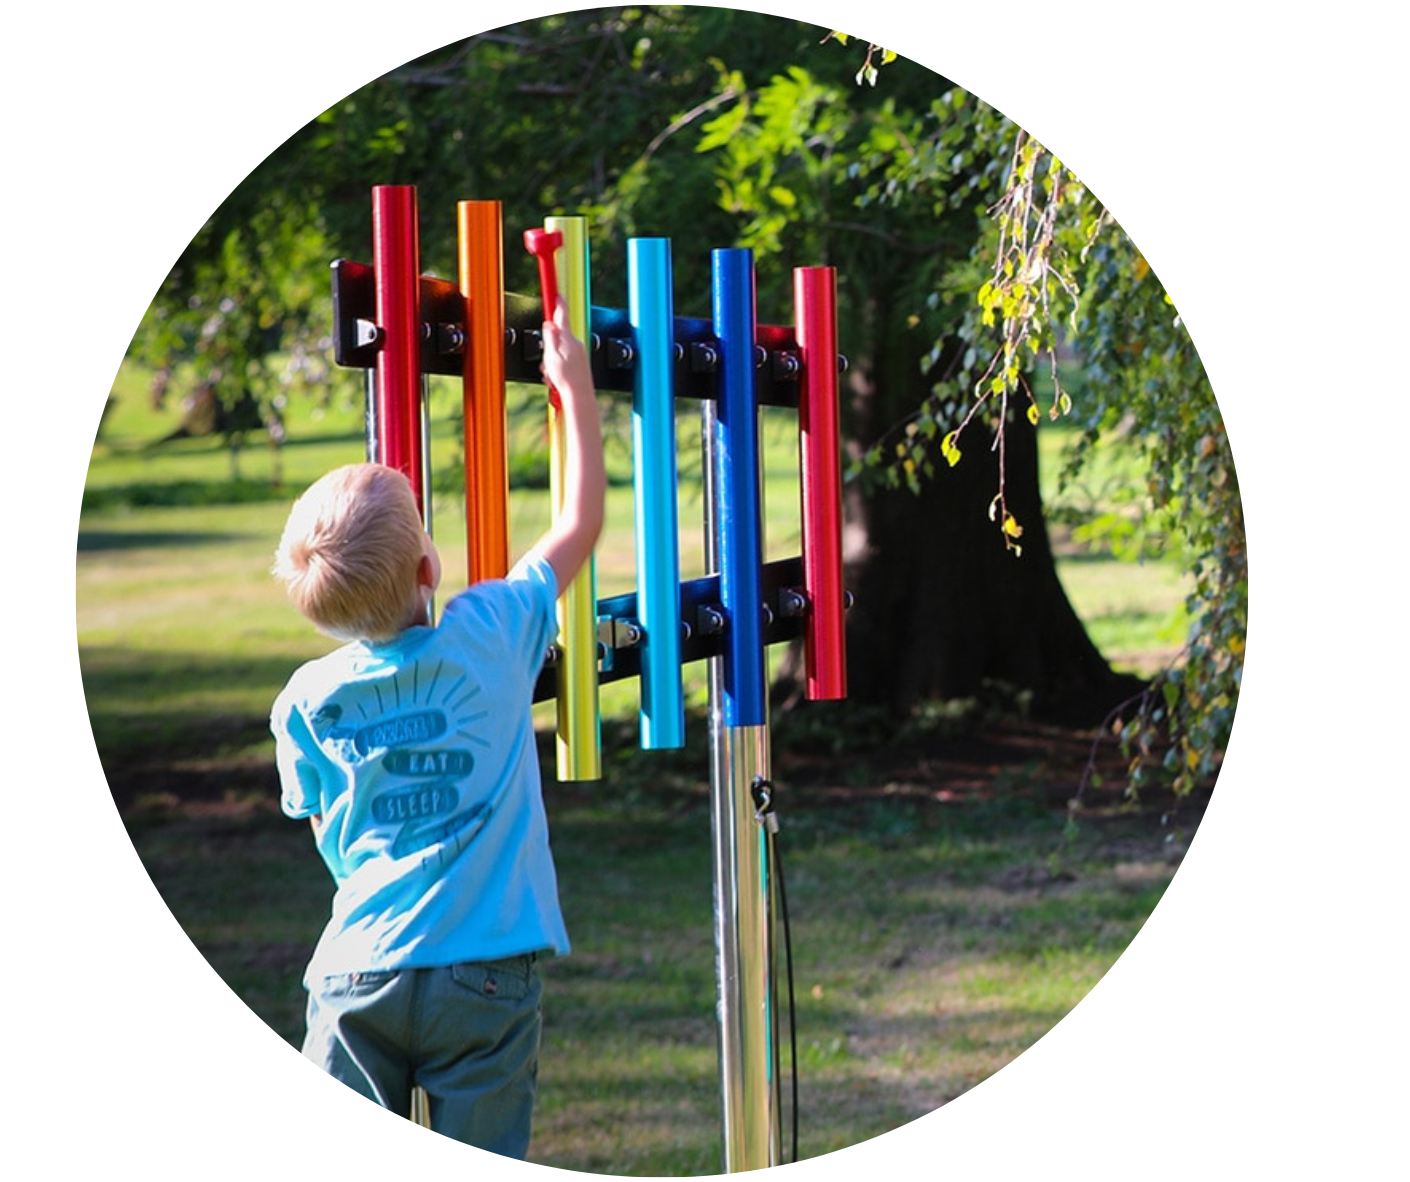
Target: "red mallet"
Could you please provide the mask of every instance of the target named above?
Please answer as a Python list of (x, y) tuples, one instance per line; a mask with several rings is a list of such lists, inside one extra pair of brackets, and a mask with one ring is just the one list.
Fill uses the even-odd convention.
[[(553, 319), (559, 298), (555, 256), (563, 241), (562, 231), (537, 228), (524, 231), (524, 242), (526, 250), (537, 259), (543, 307), (543, 316), (546, 321)], [(549, 382), (548, 392), (551, 405), (557, 408), (561, 405), (557, 392)]]

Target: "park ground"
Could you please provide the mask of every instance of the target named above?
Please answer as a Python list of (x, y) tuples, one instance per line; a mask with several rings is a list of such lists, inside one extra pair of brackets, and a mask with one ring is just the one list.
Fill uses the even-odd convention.
[[(775, 769), (791, 943), (801, 1157), (864, 1141), (932, 1111), (1008, 1064), (1080, 1001), (1132, 939), (1166, 888), (1199, 821), (1205, 798), (1132, 802), (1119, 789), (1119, 760), (1108, 744), (1098, 748), (1104, 784), (1072, 798), (1089, 765), (1093, 735), (998, 718), (873, 748), (821, 751), (820, 736), (780, 727)], [(709, 812), (703, 747), (664, 757), (608, 747), (609, 778), (591, 785), (545, 785), (573, 955), (544, 967), (548, 987), (539, 1118), (531, 1159), (562, 1168), (610, 1174), (679, 1175), (714, 1173), (719, 1167)], [(331, 889), (305, 829), (278, 816), (269, 764), (196, 759), (109, 767), (109, 778), (144, 866), (187, 934), (236, 994), (294, 1047), (302, 1033), (301, 971), (326, 910)], [(609, 728), (608, 741), (632, 741), (625, 725)], [(543, 766), (552, 768), (552, 737), (544, 732)], [(213, 750), (229, 736), (211, 733)]]
[[(1109, 735), (1043, 726), (997, 686), (990, 698), (920, 709), (900, 734), (885, 732), (854, 707), (805, 703), (775, 713), (772, 745), (789, 929), (800, 1157), (815, 1156), (880, 1135), (939, 1107), (1010, 1063), (1080, 1002), (1128, 945), (1159, 901), (1197, 827), (1207, 795), (1127, 797), (1120, 753)], [(77, 554), (79, 640), (90, 718), (113, 798), (145, 867), (184, 931), (238, 997), (294, 1049), (302, 1033), (301, 971), (326, 914), (332, 889), (305, 828), (280, 817), (266, 721), (269, 700), (292, 668), (320, 649), (271, 588), (267, 563), (289, 495), (270, 493), (259, 450), (249, 449), (236, 482), (218, 440), (149, 441), (169, 429), (120, 384), (121, 401), (95, 448)], [(547, 803), (573, 955), (548, 964), (540, 1112), (530, 1159), (561, 1168), (607, 1174), (671, 1176), (717, 1173), (720, 1163), (707, 751), (697, 678), (684, 751), (639, 752), (630, 690), (604, 695), (604, 780), (560, 785), (553, 778), (551, 711), (539, 715)], [(1167, 654), (1179, 574), (1123, 569), (1077, 553), (1062, 577), (1101, 646), (1130, 668), (1150, 668)], [(338, 460), (359, 458), (356, 426), (332, 414), (293, 433), (281, 462), (290, 488)], [(541, 527), (542, 494), (515, 493), (516, 537)], [(631, 546), (610, 530), (600, 554), (609, 594)], [(456, 505), (445, 497), (442, 536), (454, 537)], [(613, 488), (619, 518), (629, 489)]]

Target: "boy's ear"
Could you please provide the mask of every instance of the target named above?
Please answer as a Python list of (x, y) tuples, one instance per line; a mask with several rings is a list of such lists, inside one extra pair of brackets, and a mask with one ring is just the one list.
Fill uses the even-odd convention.
[(434, 590), (437, 586), (439, 581), (436, 566), (429, 554), (423, 554), (418, 564), (417, 573), (417, 579), (418, 585), (430, 588)]

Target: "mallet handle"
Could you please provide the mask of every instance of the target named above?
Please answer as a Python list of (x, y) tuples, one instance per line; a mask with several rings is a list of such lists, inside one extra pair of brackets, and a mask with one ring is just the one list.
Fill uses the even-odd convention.
[[(562, 231), (537, 228), (524, 231), (524, 242), (526, 249), (537, 260), (543, 307), (543, 317), (545, 321), (553, 319), (559, 298), (559, 293), (555, 253), (564, 244)], [(561, 404), (557, 390), (548, 382), (548, 392), (551, 405), (558, 408)]]

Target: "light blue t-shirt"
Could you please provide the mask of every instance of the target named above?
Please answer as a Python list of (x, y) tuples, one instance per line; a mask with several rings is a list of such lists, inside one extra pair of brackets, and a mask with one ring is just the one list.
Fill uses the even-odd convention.
[(555, 634), (555, 576), (545, 560), (531, 553), (504, 579), (476, 584), (448, 602), (438, 626), (413, 627), (388, 643), (352, 642), (300, 668), (279, 696), (271, 714), (284, 812), (292, 818), (322, 816), (316, 844), (336, 883), (332, 914), (305, 975), (308, 982), (336, 973), (442, 965), (543, 951), (563, 955), (569, 950), (551, 856), (531, 714), (533, 686)]

